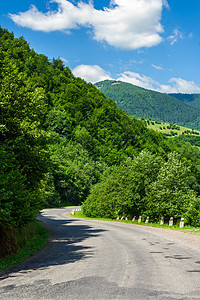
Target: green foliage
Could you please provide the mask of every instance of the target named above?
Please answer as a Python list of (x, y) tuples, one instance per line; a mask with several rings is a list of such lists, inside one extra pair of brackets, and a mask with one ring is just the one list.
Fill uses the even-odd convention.
[(42, 201), (38, 191), (34, 189), (29, 189), (27, 186), (25, 177), (22, 173), (23, 171), (20, 167), (15, 157), (12, 152), (8, 149), (0, 145), (0, 229), (8, 224), (18, 227), (22, 226), (35, 218), (38, 212), (42, 205)]
[(168, 94), (171, 96), (182, 101), (188, 105), (192, 106), (192, 107), (200, 109), (200, 94), (186, 94), (177, 93), (173, 94)]
[(145, 204), (145, 197), (150, 183), (155, 180), (158, 171), (162, 162), (162, 157), (154, 155), (147, 151), (142, 151), (138, 156), (133, 159), (129, 158), (127, 159), (126, 163), (121, 166), (116, 168), (105, 180), (94, 186), (89, 196), (83, 205), (83, 210), (86, 215), (94, 217), (98, 216), (103, 217), (111, 217), (116, 218), (117, 216), (128, 215), (138, 215), (144, 210)]
[(184, 216), (187, 211), (188, 207), (195, 197), (194, 192), (190, 190), (189, 185), (191, 173), (189, 167), (185, 163), (180, 160), (180, 156), (175, 152), (168, 155), (168, 161), (163, 164), (158, 173), (157, 178), (149, 187), (149, 191), (147, 194), (147, 214), (151, 215), (151, 219), (158, 220), (162, 216), (168, 219), (173, 216), (175, 220), (177, 220)]
[(188, 142), (192, 145), (195, 146), (200, 147), (200, 136), (190, 136), (183, 135), (179, 136), (179, 139), (183, 141)]
[(45, 97), (43, 91), (38, 88), (34, 89), (28, 84), (26, 76), (20, 73), (14, 62), (12, 65), (6, 58), (1, 61), (0, 78), (0, 136), (1, 140), (0, 147), (0, 186), (1, 190), (0, 203), (0, 220), (2, 224), (11, 224), (18, 227), (23, 225), (35, 217), (39, 210), (42, 202), (39, 196), (38, 184), (44, 173), (47, 169), (46, 164), (47, 157), (45, 151), (45, 135), (40, 127), (40, 119), (44, 116), (46, 108), (45, 101)]
[[(97, 160), (93, 160), (90, 156), (87, 150), (80, 144), (75, 142), (69, 142), (68, 144), (65, 140), (59, 139), (59, 143), (54, 143), (49, 146), (50, 156), (52, 163), (52, 169), (51, 171), (52, 177), (47, 179), (52, 182), (51, 194), (47, 201), (48, 205), (53, 206), (60, 206), (68, 204), (80, 204), (86, 197), (89, 193), (91, 186), (97, 182), (101, 174), (106, 167), (106, 163), (101, 159)], [(47, 185), (47, 192), (49, 192), (49, 185)], [(54, 197), (56, 192), (59, 197)]]
[(160, 156), (154, 155), (143, 150), (138, 156), (132, 159), (129, 158), (125, 164), (115, 170), (103, 181), (92, 188), (91, 193), (87, 199), (83, 204), (83, 212), (86, 216), (95, 217), (115, 218), (118, 216), (137, 216), (142, 215), (145, 217), (150, 216), (151, 221), (157, 221), (162, 217), (169, 219), (172, 215), (177, 222), (181, 217), (185, 217), (187, 223), (193, 225), (199, 225), (199, 200), (196, 196), (193, 190), (189, 187), (192, 175), (190, 169), (177, 153), (173, 152), (168, 155), (167, 161), (164, 161)]
[(190, 199), (190, 203), (185, 214), (185, 218), (187, 223), (193, 225), (191, 226), (200, 227), (200, 198), (193, 197)]

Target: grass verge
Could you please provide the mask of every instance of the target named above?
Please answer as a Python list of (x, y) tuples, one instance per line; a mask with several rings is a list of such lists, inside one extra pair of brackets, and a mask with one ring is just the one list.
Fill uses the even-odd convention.
[(190, 234), (200, 235), (200, 228), (195, 228), (191, 226), (185, 226), (185, 227), (181, 229), (179, 226), (179, 225), (170, 226), (167, 224), (159, 225), (161, 224), (155, 223), (147, 223), (143, 222), (139, 223), (137, 221), (125, 220), (118, 220), (107, 218), (91, 218), (84, 215), (82, 211), (75, 211), (73, 216), (79, 218), (83, 218), (89, 220), (97, 220), (104, 221), (119, 222), (131, 224), (153, 227), (166, 229), (177, 230), (183, 232), (192, 233)]
[(49, 238), (49, 233), (39, 222), (35, 222), (31, 224), (30, 224), (28, 229), (24, 235), (23, 237), (24, 241), (23, 246), (19, 249), (18, 249), (16, 253), (8, 255), (0, 259), (0, 270), (4, 270), (8, 268), (16, 266), (18, 264), (27, 258), (31, 256), (31, 255), (44, 247), (46, 243)]

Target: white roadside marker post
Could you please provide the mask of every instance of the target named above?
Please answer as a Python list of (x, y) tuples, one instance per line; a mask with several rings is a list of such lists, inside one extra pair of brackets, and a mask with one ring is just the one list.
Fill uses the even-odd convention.
[(180, 228), (183, 228), (184, 226), (184, 218), (181, 218), (180, 224)]
[(171, 217), (169, 222), (169, 226), (173, 226), (173, 217)]
[(162, 217), (160, 223), (160, 225), (163, 225), (164, 223), (164, 217)]

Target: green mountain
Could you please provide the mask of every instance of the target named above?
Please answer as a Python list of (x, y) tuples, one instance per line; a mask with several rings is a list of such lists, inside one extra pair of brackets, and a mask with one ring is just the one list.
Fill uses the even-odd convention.
[(180, 100), (187, 104), (188, 105), (189, 105), (196, 108), (200, 109), (200, 94), (186, 94), (176, 93), (174, 94), (169, 94), (170, 96)]
[(118, 81), (107, 80), (100, 82), (96, 83), (95, 86), (109, 98), (113, 99), (116, 103), (119, 108), (127, 113), (131, 116), (156, 119), (164, 122), (175, 123), (191, 128), (200, 129), (200, 108), (194, 107), (183, 101), (183, 99), (178, 99), (170, 96), (170, 95), (138, 87), (131, 84)]

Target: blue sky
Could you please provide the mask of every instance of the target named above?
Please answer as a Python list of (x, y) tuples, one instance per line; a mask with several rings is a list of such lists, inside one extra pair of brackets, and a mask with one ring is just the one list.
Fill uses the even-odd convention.
[(23, 36), (35, 51), (47, 55), (49, 59), (60, 57), (75, 75), (93, 83), (105, 79), (112, 79), (126, 81), (142, 87), (164, 92), (200, 93), (200, 78), (199, 74), (200, 66), (200, 1), (194, 0), (97, 0), (90, 1), (86, 0), (55, 0), (51, 1), (45, 0), (9, 0), (1, 2), (0, 23), (2, 27), (14, 32), (16, 37)]

